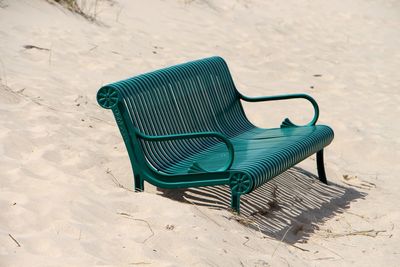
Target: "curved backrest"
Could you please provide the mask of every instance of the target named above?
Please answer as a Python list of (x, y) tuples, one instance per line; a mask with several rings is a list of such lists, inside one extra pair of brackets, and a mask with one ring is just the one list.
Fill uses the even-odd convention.
[[(111, 84), (107, 86), (117, 89), (122, 97), (123, 105), (129, 115), (132, 124), (142, 132), (148, 135), (163, 135), (211, 131), (222, 133), (229, 137), (235, 136), (253, 127), (244, 114), (237, 92), (225, 61), (219, 57), (212, 57), (170, 67)], [(163, 170), (189, 156), (193, 155), (200, 150), (214, 145), (217, 141), (210, 138), (160, 142), (148, 142), (142, 141), (142, 146), (147, 159), (156, 169)]]

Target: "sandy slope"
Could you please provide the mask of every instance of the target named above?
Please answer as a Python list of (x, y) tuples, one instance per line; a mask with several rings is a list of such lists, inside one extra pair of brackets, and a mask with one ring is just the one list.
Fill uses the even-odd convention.
[[(98, 1), (97, 13), (99, 24), (89, 22), (63, 9), (39, 0), (2, 0), (0, 5), (0, 266), (190, 266), (396, 266), (400, 258), (399, 203), (400, 140), (399, 136), (400, 94), (400, 4), (396, 1), (292, 1), (176, 1)], [(117, 186), (114, 180), (131, 189), (132, 177), (128, 157), (110, 112), (100, 109), (95, 102), (96, 91), (103, 84), (165, 66), (211, 55), (221, 55), (227, 60), (238, 88), (248, 95), (268, 95), (303, 91), (314, 96), (321, 106), (320, 122), (331, 125), (337, 134), (334, 143), (326, 150), (326, 166), (331, 185), (327, 187), (316, 182), (308, 172), (315, 173), (315, 160), (311, 158), (246, 198), (241, 225), (227, 210), (228, 192), (225, 188), (210, 188), (181, 191), (158, 191), (149, 185), (144, 193), (137, 194)], [(307, 121), (312, 112), (305, 103), (295, 101), (291, 103), (245, 105), (249, 116), (260, 126), (275, 126), (287, 115), (297, 122)], [(275, 198), (280, 208), (263, 215), (248, 216)], [(88, 13), (94, 13), (94, 1), (85, 1)], [(23, 45), (34, 45), (45, 49), (25, 49)]]

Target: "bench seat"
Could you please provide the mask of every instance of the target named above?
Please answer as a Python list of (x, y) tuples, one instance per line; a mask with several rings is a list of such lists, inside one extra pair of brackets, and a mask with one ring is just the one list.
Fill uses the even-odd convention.
[[(312, 126), (266, 129), (256, 128), (230, 139), (233, 145), (235, 153), (235, 157), (231, 169), (245, 171), (252, 178), (254, 182), (252, 190), (283, 172), (289, 168), (321, 150), (333, 140), (334, 134), (332, 130), (329, 126), (322, 125)], [(212, 147), (184, 160), (169, 168), (161, 171), (171, 174), (177, 174), (191, 172), (190, 168), (196, 161), (200, 167), (206, 171), (215, 171), (222, 166), (230, 159), (225, 145), (219, 143)]]

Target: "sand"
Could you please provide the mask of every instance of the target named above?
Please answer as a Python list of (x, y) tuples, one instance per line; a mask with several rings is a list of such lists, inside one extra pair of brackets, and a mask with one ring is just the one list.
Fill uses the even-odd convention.
[[(399, 205), (400, 139), (400, 73), (400, 4), (396, 1), (267, 1), (255, 0), (227, 1), (128, 1), (81, 1), (83, 10), (97, 20), (92, 22), (61, 7), (42, 0), (0, 0), (0, 266), (343, 266), (397, 266), (400, 259)], [(315, 157), (310, 158), (244, 198), (242, 217), (238, 217), (228, 211), (229, 189), (222, 187), (170, 191), (157, 189), (147, 184), (144, 193), (132, 193), (132, 173), (125, 148), (111, 113), (97, 106), (95, 96), (99, 87), (107, 83), (166, 66), (213, 55), (226, 58), (239, 91), (251, 96), (304, 92), (314, 96), (321, 108), (320, 123), (330, 125), (335, 131), (335, 140), (326, 150), (326, 168), (330, 186), (316, 182)], [(312, 109), (305, 101), (245, 105), (246, 113), (258, 126), (275, 127), (286, 116), (299, 123), (306, 122), (312, 114)]]

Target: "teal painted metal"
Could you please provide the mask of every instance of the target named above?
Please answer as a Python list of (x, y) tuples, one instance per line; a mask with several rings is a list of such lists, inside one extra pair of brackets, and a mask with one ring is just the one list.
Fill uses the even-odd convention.
[[(225, 61), (219, 57), (212, 57), (166, 68), (104, 86), (98, 91), (97, 100), (101, 107), (112, 110), (128, 152), (134, 174), (135, 190), (143, 191), (143, 180), (163, 188), (181, 188), (218, 185), (229, 185), (232, 193), (231, 206), (233, 210), (240, 212), (240, 196), (249, 193), (266, 182), (313, 154), (317, 152), (317, 164), (320, 181), (327, 183), (323, 162), (323, 149), (333, 140), (334, 134), (330, 127), (322, 125), (315, 125), (319, 116), (319, 109), (315, 99), (305, 94), (295, 94), (252, 98), (240, 94), (234, 84)], [(303, 126), (296, 125), (287, 118), (283, 121), (280, 128), (265, 129), (256, 127), (247, 119), (240, 101), (256, 102), (265, 101), (287, 100), (294, 98), (302, 98), (310, 101), (314, 109), (314, 116), (310, 122)]]

